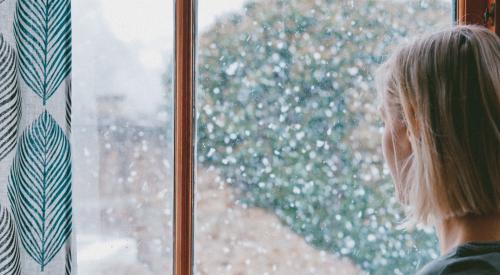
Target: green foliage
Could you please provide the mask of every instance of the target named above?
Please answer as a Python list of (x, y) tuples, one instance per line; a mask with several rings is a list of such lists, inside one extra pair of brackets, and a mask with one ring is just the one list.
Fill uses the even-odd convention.
[(371, 75), (390, 47), (408, 35), (420, 33), (436, 26), (449, 25), (448, 4), (438, 1), (408, 3), (400, 1), (271, 0), (247, 3), (243, 11), (223, 17), (201, 36), (199, 50), (198, 159), (203, 166), (217, 168), (225, 180), (240, 190), (241, 205), (263, 207), (275, 213), (290, 227), (312, 245), (338, 255), (348, 257), (362, 269), (374, 274), (411, 273), (436, 254), (436, 242), (433, 236), (422, 231), (406, 232), (395, 228), (401, 219), (401, 211), (392, 197), (392, 184), (383, 169), (379, 142), (380, 129), (377, 118), (376, 96)]

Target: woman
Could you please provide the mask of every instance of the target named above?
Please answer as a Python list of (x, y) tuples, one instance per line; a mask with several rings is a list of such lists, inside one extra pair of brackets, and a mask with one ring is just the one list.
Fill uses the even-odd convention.
[(407, 210), (407, 224), (412, 225), (420, 223), (433, 225), (437, 231), (442, 256), (426, 265), (418, 274), (500, 274), (500, 39), (488, 30), (478, 26), (459, 26), (424, 37), (399, 48), (380, 69), (378, 76), (379, 88), (383, 102), (380, 109), (385, 126), (382, 144), (384, 155), (395, 183), (397, 197)]

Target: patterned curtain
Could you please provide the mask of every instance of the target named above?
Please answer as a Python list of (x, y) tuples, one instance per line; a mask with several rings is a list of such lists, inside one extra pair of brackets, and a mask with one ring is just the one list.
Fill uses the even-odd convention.
[(71, 125), (71, 27), (70, 0), (0, 0), (0, 179), (0, 270), (0, 274), (71, 274), (72, 264), (72, 175), (70, 142), (69, 138)]

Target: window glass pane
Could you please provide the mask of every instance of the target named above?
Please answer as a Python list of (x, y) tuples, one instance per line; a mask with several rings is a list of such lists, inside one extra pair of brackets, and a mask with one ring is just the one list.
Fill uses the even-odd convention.
[(73, 4), (73, 88), (73, 125), (74, 183), (75, 218), (77, 241), (78, 274), (170, 274), (172, 270), (172, 135), (171, 62), (173, 50), (173, 1), (167, 0), (134, 1), (130, 0), (75, 0)]
[(431, 230), (420, 229), (410, 232), (397, 229), (403, 213), (393, 197), (393, 187), (380, 150), (381, 125), (378, 116), (376, 94), (372, 77), (374, 70), (384, 59), (391, 47), (411, 36), (450, 25), (450, 1), (425, 1), (269, 0), (265, 1), (201, 0), (199, 4), (199, 26), (197, 112), (197, 176), (195, 246), (195, 266), (197, 274), (349, 274), (360, 271), (376, 274), (411, 274), (424, 263), (437, 256), (437, 242)]

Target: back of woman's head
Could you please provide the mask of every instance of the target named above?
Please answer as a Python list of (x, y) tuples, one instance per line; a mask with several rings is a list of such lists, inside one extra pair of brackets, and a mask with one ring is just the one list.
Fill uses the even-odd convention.
[(408, 206), (410, 221), (428, 223), (438, 219), (469, 214), (491, 214), (500, 212), (500, 39), (485, 28), (477, 26), (458, 26), (451, 29), (432, 34), (418, 39), (401, 47), (382, 65), (378, 75), (379, 88), (385, 100), (389, 114), (395, 119), (402, 121), (406, 128), (411, 146), (411, 154), (405, 162), (407, 172), (400, 182), (403, 203)]

